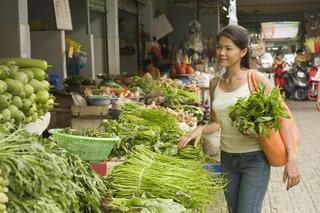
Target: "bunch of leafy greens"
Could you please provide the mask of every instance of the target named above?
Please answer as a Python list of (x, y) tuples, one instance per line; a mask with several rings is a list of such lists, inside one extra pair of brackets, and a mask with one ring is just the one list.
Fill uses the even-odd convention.
[(153, 196), (165, 199), (172, 199), (187, 208), (193, 209), (205, 207), (218, 199), (221, 199), (219, 195), (225, 185), (225, 181), (222, 176), (212, 173), (210, 173), (203, 169), (198, 161), (188, 160), (184, 160), (173, 157), (155, 153), (148, 150), (140, 146), (136, 146), (130, 153), (126, 161), (122, 164), (118, 165), (114, 168), (110, 177), (110, 186), (113, 196), (117, 198), (131, 198), (135, 196), (138, 197), (145, 195), (148, 197)]
[(185, 207), (180, 204), (175, 202), (171, 199), (153, 198), (146, 198), (134, 197), (129, 199), (123, 198), (114, 198), (112, 201), (108, 206), (111, 212), (131, 212), (156, 213), (186, 213), (187, 211)]
[(166, 87), (164, 90), (165, 97), (164, 106), (171, 107), (188, 104), (189, 105), (200, 105), (201, 103), (201, 101), (199, 97), (189, 92), (182, 89), (171, 87)]
[(187, 105), (185, 104), (194, 105), (200, 105), (201, 101), (199, 97), (189, 92), (182, 89), (176, 88), (171, 86), (161, 87), (158, 82), (152, 79), (141, 78), (139, 77), (134, 77), (134, 81), (130, 87), (139, 87), (145, 92), (145, 96), (151, 93), (163, 93), (165, 97), (164, 103), (163, 105), (167, 107), (171, 107), (174, 108), (180, 105)]
[(257, 86), (257, 91), (252, 93), (249, 97), (242, 97), (238, 99), (235, 105), (229, 107), (232, 111), (228, 114), (232, 121), (232, 125), (238, 128), (238, 129), (242, 134), (257, 137), (264, 135), (269, 136), (269, 129), (279, 129), (279, 120), (283, 118), (290, 118), (287, 112), (282, 106), (282, 101), (279, 88), (275, 87), (270, 93), (266, 93), (264, 84), (259, 83)]
[(20, 128), (16, 130), (12, 126), (0, 125), (0, 171), (8, 171), (9, 185), (7, 212), (14, 212), (36, 213), (45, 212), (49, 213), (76, 212), (101, 212), (101, 203), (108, 192), (105, 179), (95, 174), (89, 164), (84, 162), (79, 158), (60, 148), (50, 140), (40, 138), (39, 136), (31, 134)]
[(105, 132), (110, 133), (117, 134), (121, 139), (119, 146), (113, 149), (111, 155), (113, 157), (120, 157), (126, 155), (131, 149), (137, 145), (143, 145), (150, 150), (168, 155), (173, 156), (178, 154), (177, 144), (180, 138), (184, 133), (178, 126), (177, 120), (175, 116), (159, 108), (152, 109), (146, 108), (142, 103), (132, 102), (123, 106), (119, 120), (104, 120)]

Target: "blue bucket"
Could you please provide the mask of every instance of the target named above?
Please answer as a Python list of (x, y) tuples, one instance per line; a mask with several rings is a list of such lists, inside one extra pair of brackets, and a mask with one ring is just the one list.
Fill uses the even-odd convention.
[(201, 166), (206, 170), (209, 172), (215, 173), (216, 174), (220, 174), (222, 173), (221, 169), (221, 165), (219, 164), (202, 164)]

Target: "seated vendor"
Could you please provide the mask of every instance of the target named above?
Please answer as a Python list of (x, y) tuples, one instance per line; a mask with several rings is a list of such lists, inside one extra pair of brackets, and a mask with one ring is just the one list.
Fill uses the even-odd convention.
[(147, 59), (143, 62), (143, 66), (142, 75), (146, 75), (144, 74), (149, 73), (152, 77), (154, 79), (159, 79), (161, 77), (160, 70), (154, 66), (154, 65), (150, 59)]

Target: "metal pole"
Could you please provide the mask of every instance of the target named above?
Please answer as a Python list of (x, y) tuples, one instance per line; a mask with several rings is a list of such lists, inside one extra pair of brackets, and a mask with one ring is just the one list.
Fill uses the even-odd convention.
[(91, 34), (91, 29), (90, 14), (90, 0), (86, 0), (86, 17), (87, 21), (86, 28), (86, 32), (88, 35)]
[(220, 24), (220, 8), (219, 1), (217, 1), (217, 32), (219, 32), (221, 27)]
[(137, 13), (136, 20), (137, 26), (136, 24), (137, 28), (137, 61), (138, 67), (138, 71), (139, 73), (141, 69), (140, 56), (141, 52), (140, 54), (140, 29), (139, 25), (140, 27), (139, 14), (139, 4), (137, 0), (136, 1), (136, 9)]
[(104, 13), (105, 19), (105, 29), (104, 27), (105, 31), (104, 33), (105, 37), (105, 57), (106, 55), (104, 62), (105, 69), (105, 73), (107, 74), (111, 73), (109, 71), (109, 58), (108, 53), (109, 55), (109, 51), (108, 46), (109, 48), (108, 41), (108, 10), (107, 1), (109, 0), (105, 0), (105, 9)]

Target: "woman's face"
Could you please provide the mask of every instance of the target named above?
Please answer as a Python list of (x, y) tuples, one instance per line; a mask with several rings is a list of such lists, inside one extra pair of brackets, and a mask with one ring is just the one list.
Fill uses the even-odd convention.
[(279, 60), (282, 60), (283, 59), (283, 55), (281, 54), (279, 54), (275, 57)]
[(246, 48), (244, 49), (239, 48), (232, 40), (225, 36), (220, 36), (220, 38), (219, 38), (216, 50), (216, 56), (220, 66), (225, 67), (231, 67), (238, 64), (239, 64), (240, 67), (241, 58), (247, 53), (247, 49)]

